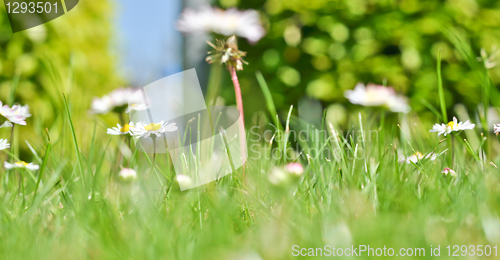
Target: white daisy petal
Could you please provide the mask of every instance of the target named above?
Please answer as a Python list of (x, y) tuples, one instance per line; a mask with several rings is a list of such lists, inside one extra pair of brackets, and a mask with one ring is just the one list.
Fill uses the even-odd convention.
[(38, 165), (31, 163), (27, 163), (23, 161), (19, 161), (12, 164), (8, 162), (4, 162), (5, 169), (22, 168), (34, 171), (39, 169), (39, 165)]
[(153, 134), (158, 137), (159, 137), (165, 132), (169, 132), (176, 131), (178, 127), (174, 124), (176, 123), (168, 124), (168, 125), (163, 121), (158, 122), (160, 123), (143, 124), (145, 123), (138, 123), (134, 126), (130, 128), (130, 134), (135, 137), (138, 138), (146, 138), (150, 137), (151, 134)]
[(8, 139), (0, 139), (0, 150), (2, 150), (6, 149), (10, 147), (10, 145), (7, 140)]
[[(117, 108), (128, 106), (128, 104), (136, 104), (139, 109), (144, 108), (144, 103), (142, 95), (138, 95), (138, 90), (131, 88), (119, 88), (104, 96), (100, 98), (95, 97), (92, 102), (91, 107), (91, 112), (97, 114), (105, 114)], [(129, 107), (125, 110), (129, 112), (134, 109)]]
[(403, 96), (397, 94), (393, 88), (380, 85), (370, 84), (366, 86), (362, 83), (358, 83), (353, 90), (349, 90), (345, 91), (344, 95), (351, 103), (364, 106), (386, 107), (388, 109), (393, 112), (398, 112), (407, 113), (411, 110), (408, 104), (407, 98)]
[(494, 133), (499, 133), (500, 131), (500, 124), (494, 124)]
[(11, 122), (9, 121), (5, 121), (1, 126), (0, 124), (0, 128), (11, 127), (13, 126)]
[(122, 135), (131, 134), (131, 128), (135, 127), (133, 122), (129, 122), (129, 123), (122, 126), (119, 124), (117, 124), (117, 127), (109, 128), (107, 130), (107, 134), (112, 135)]
[(12, 108), (11, 108), (7, 105), (2, 106), (2, 102), (0, 102), (0, 115), (1, 115), (6, 118), (9, 122), (10, 123), (5, 122), (0, 127), (9, 127), (13, 125), (11, 123), (13, 123), (21, 125), (26, 125), (26, 121), (25, 123), (26, 118), (31, 117), (31, 115), (29, 111), (29, 107), (28, 105), (22, 106), (17, 104), (12, 106)]
[(14, 168), (14, 165), (8, 162), (4, 162), (4, 165), (5, 169), (10, 169)]
[(474, 129), (475, 125), (475, 124), (470, 123), (469, 119), (465, 122), (458, 122), (457, 118), (455, 117), (454, 116), (453, 121), (451, 121), (447, 124), (441, 123), (443, 124), (435, 124), (431, 130), (429, 131), (432, 132), (437, 132), (439, 137), (442, 133), (445, 136), (453, 131), (468, 130)]
[(205, 6), (196, 11), (190, 8), (185, 8), (177, 22), (177, 29), (182, 32), (192, 34), (201, 34), (214, 33), (228, 36), (235, 35), (246, 38), (251, 42), (257, 42), (264, 36), (265, 32), (260, 20), (259, 13), (254, 10), (241, 11), (234, 8), (224, 10), (207, 6)]

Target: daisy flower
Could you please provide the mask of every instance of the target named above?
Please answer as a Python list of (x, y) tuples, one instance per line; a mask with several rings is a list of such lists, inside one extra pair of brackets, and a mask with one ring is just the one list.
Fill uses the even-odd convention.
[(454, 131), (467, 130), (473, 129), (475, 126), (475, 124), (470, 123), (469, 119), (465, 122), (458, 122), (457, 118), (455, 117), (454, 116), (453, 121), (451, 121), (447, 124), (441, 123), (443, 124), (435, 124), (431, 130), (429, 131), (432, 132), (437, 132), (439, 137), (442, 133), (445, 136), (450, 133)]
[(26, 118), (31, 117), (31, 115), (29, 111), (29, 106), (27, 105), (23, 106), (16, 104), (17, 105), (13, 105), (11, 109), (12, 109), (12, 113), (19, 116)]
[(145, 123), (137, 123), (134, 127), (130, 127), (130, 131), (131, 135), (137, 138), (147, 138), (152, 134), (156, 136), (156, 137), (160, 137), (163, 133), (176, 131), (177, 129), (176, 123), (167, 124), (166, 122), (162, 121), (158, 122), (160, 123), (143, 124)]
[(128, 123), (130, 124), (125, 124), (122, 126), (119, 124), (117, 124), (117, 127), (108, 128), (107, 130), (107, 134), (112, 135), (122, 135), (129, 134), (131, 133), (130, 129), (132, 126), (133, 128), (135, 124), (132, 122)]
[(118, 176), (121, 180), (126, 181), (132, 181), (136, 179), (137, 178), (137, 174), (135, 170), (130, 168), (124, 168), (119, 172)]
[(408, 164), (412, 163), (410, 162), (416, 163), (421, 160), (424, 159), (429, 159), (432, 161), (433, 161), (437, 158), (438, 154), (434, 153), (429, 153), (424, 156), (422, 153), (418, 152), (417, 152), (412, 155), (407, 157), (404, 156), (400, 157), (399, 162), (399, 163), (403, 163), (405, 162)]
[(457, 176), (456, 172), (452, 169), (448, 167), (447, 167), (443, 169), (442, 173), (446, 175), (450, 174), (450, 176), (455, 177)]
[(480, 54), (481, 56), (476, 58), (478, 61), (483, 63), (486, 69), (490, 69), (494, 68), (497, 64), (497, 62), (495, 60), (499, 53), (499, 50), (495, 47), (497, 46), (492, 46), (492, 50), (489, 56), (484, 48), (481, 48)]
[(0, 139), (0, 150), (2, 150), (6, 149), (10, 147), (10, 145), (7, 140), (8, 139)]
[(27, 163), (23, 161), (19, 161), (12, 164), (8, 162), (4, 162), (5, 169), (22, 168), (28, 169), (29, 170), (34, 171), (39, 169), (39, 165), (38, 165), (31, 163)]
[[(118, 113), (125, 110), (129, 111), (134, 110), (133, 107), (137, 106), (141, 108), (145, 106), (142, 95), (138, 95), (137, 92), (138, 90), (131, 88), (120, 88), (112, 91), (111, 93), (100, 98), (95, 97), (92, 102), (91, 107), (91, 111), (96, 114), (105, 114), (116, 109)], [(134, 105), (127, 107), (129, 103)]]
[(21, 125), (26, 125), (26, 121), (25, 123), (26, 118), (30, 117), (31, 115), (29, 111), (29, 106), (27, 105), (23, 106), (19, 105), (13, 105), (11, 109), (8, 105), (3, 105), (2, 107), (2, 103), (0, 100), (0, 115), (1, 115), (7, 119), (10, 123), (4, 122), (0, 127), (9, 127), (13, 125), (11, 123), (13, 123)]
[(177, 22), (177, 29), (182, 32), (190, 34), (201, 34), (214, 33), (227, 36), (236, 35), (246, 38), (251, 42), (257, 42), (264, 36), (265, 32), (260, 20), (258, 11), (250, 10), (240, 11), (234, 8), (232, 8), (225, 10), (208, 6), (204, 6), (197, 11), (190, 8), (185, 8)]
[(351, 103), (364, 106), (384, 107), (388, 108), (391, 112), (398, 112), (407, 113), (411, 110), (408, 104), (407, 98), (403, 96), (397, 94), (395, 90), (391, 87), (386, 87), (381, 85), (371, 84), (366, 85), (366, 86), (362, 83), (358, 83), (353, 90), (349, 90), (345, 91), (344, 95)]

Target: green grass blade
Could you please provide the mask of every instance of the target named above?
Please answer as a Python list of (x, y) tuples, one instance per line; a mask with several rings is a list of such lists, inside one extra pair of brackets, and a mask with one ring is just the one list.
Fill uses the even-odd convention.
[(281, 127), (281, 123), (280, 123), (278, 118), (273, 115), (277, 115), (277, 113), (274, 102), (273, 101), (271, 93), (265, 80), (261, 72), (257, 70), (256, 75), (256, 77), (263, 93), (264, 95), (267, 107), (276, 125), (278, 131)]
[(48, 141), (48, 142), (45, 152), (46, 150), (45, 154), (40, 170), (37, 181), (35, 187), (33, 198), (33, 204), (34, 202), (36, 197), (40, 182), (42, 178), (45, 171), (49, 156), (51, 151), (52, 145), (48, 131), (47, 129)]
[(79, 150), (78, 144), (74, 127), (71, 117), (71, 113), (69, 109), (65, 95), (63, 94), (64, 103), (67, 114), (67, 116), (69, 123), (71, 131), (74, 144), (75, 152), (78, 160), (78, 164), (82, 180), (83, 184), (84, 188), (85, 186), (85, 182), (83, 172), (83, 168), (81, 160), (81, 156)]
[(11, 106), (14, 104), (14, 98), (17, 87), (19, 84), (21, 74), (20, 71), (16, 71), (16, 72), (12, 81), (12, 82), (9, 94), (7, 99), (7, 103), (10, 107)]
[(442, 78), (441, 71), (441, 50), (439, 50), (437, 60), (437, 68), (438, 86), (439, 98), (442, 115), (444, 120), (442, 120), (446, 123), (448, 119), (447, 114), (445, 101), (444, 94)]

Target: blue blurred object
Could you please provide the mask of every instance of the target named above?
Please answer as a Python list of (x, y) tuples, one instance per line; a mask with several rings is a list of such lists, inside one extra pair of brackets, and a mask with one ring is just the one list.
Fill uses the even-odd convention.
[(117, 35), (116, 43), (117, 47), (116, 55), (118, 58), (120, 73), (134, 86), (143, 86), (163, 77), (169, 75), (182, 71), (182, 36), (175, 28), (176, 21), (181, 11), (182, 5), (181, 0), (152, 0), (146, 1), (126, 0), (122, 0), (117, 3), (116, 19)]

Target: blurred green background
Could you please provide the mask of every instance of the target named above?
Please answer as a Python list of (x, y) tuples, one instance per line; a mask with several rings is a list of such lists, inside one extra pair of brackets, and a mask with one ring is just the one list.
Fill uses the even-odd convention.
[[(451, 0), (446, 1), (386, 0), (254, 0), (250, 1), (232, 0), (220, 0), (217, 4), (223, 8), (256, 9), (261, 13), (267, 35), (255, 45), (251, 45), (244, 39), (240, 39), (240, 49), (248, 52), (246, 59), (250, 64), (240, 74), (246, 115), (248, 119), (257, 111), (265, 109), (264, 100), (255, 77), (255, 71), (260, 70), (269, 84), (276, 106), (283, 111), (306, 95), (322, 101), (325, 108), (332, 104), (343, 104), (347, 110), (351, 106), (342, 94), (347, 89), (352, 89), (357, 82), (372, 82), (381, 84), (385, 81), (410, 98), (413, 111), (433, 116), (422, 104), (422, 98), (437, 107), (437, 91), (436, 58), (438, 50), (442, 50), (444, 83), (446, 90), (446, 103), (450, 110), (454, 104), (462, 103), (473, 111), (481, 101), (480, 83), (458, 53), (444, 32), (451, 28), (469, 40), (474, 52), (479, 56), (479, 50), (483, 47), (489, 52), (493, 45), (500, 45), (500, 3), (495, 1)], [(77, 99), (70, 99), (78, 118), (85, 118), (92, 96), (100, 96), (125, 83), (117, 72), (119, 65), (110, 43), (115, 36), (112, 21), (116, 3), (109, 1), (81, 1), (77, 8), (71, 11), (72, 15), (52, 21), (34, 30), (12, 34), (6, 16), (0, 16), (0, 99), (7, 102), (12, 84), (19, 76), (19, 85), (14, 97), (15, 101), (32, 106), (34, 126), (40, 129), (52, 125), (58, 118), (62, 101), (61, 92)], [(222, 95), (228, 104), (235, 104), (233, 87), (226, 72)], [(489, 71), (495, 88), (500, 80), (500, 68)], [(3, 4), (0, 11), (5, 11)]]
[[(423, 116), (428, 115), (431, 120), (436, 120), (420, 100), (425, 99), (431, 104), (438, 108), (436, 64), (437, 53), (441, 48), (443, 61), (442, 67), (446, 101), (449, 110), (457, 103), (463, 103), (471, 110), (475, 110), (481, 101), (481, 83), (456, 51), (446, 32), (452, 29), (468, 40), (477, 56), (483, 46), (489, 53), (493, 45), (500, 45), (500, 3), (496, 1), (450, 0), (446, 1), (388, 0), (282, 0), (252, 1), (220, 0), (221, 7), (236, 6), (241, 9), (253, 8), (261, 11), (268, 34), (253, 47), (240, 39), (240, 49), (250, 52), (245, 59), (251, 64), (241, 73), (243, 93), (246, 108), (258, 110), (265, 107), (254, 76), (255, 69), (262, 71), (271, 89), (275, 103), (280, 109), (285, 110), (305, 95), (321, 100), (325, 107), (333, 103), (341, 103), (351, 107), (343, 95), (345, 89), (352, 89), (357, 82), (371, 82), (380, 84), (384, 81), (409, 97), (412, 110)], [(497, 86), (500, 80), (500, 69), (496, 67), (490, 71), (493, 84)], [(224, 97), (232, 101), (231, 87), (226, 86)]]
[[(112, 54), (110, 43), (112, 39), (112, 26), (110, 22), (113, 15), (111, 1), (80, 1), (76, 9), (71, 10), (70, 15), (66, 15), (42, 25), (22, 32), (12, 33), (3, 2), (0, 5), (0, 41), (0, 99), (4, 104), (13, 102), (29, 105), (32, 117), (27, 120), (27, 126), (16, 127), (17, 136), (23, 144), (25, 139), (36, 148), (43, 148), (45, 133), (45, 128), (49, 129), (51, 135), (55, 141), (67, 130), (63, 123), (66, 118), (63, 102), (62, 93), (66, 95), (73, 110), (76, 127), (84, 140), (92, 138), (89, 133), (93, 130), (94, 124), (88, 117), (88, 110), (93, 96), (101, 96), (118, 87), (123, 82), (116, 72), (116, 59)], [(2, 129), (2, 138), (9, 136), (10, 129)], [(22, 153), (30, 153), (24, 143), (21, 148)]]

